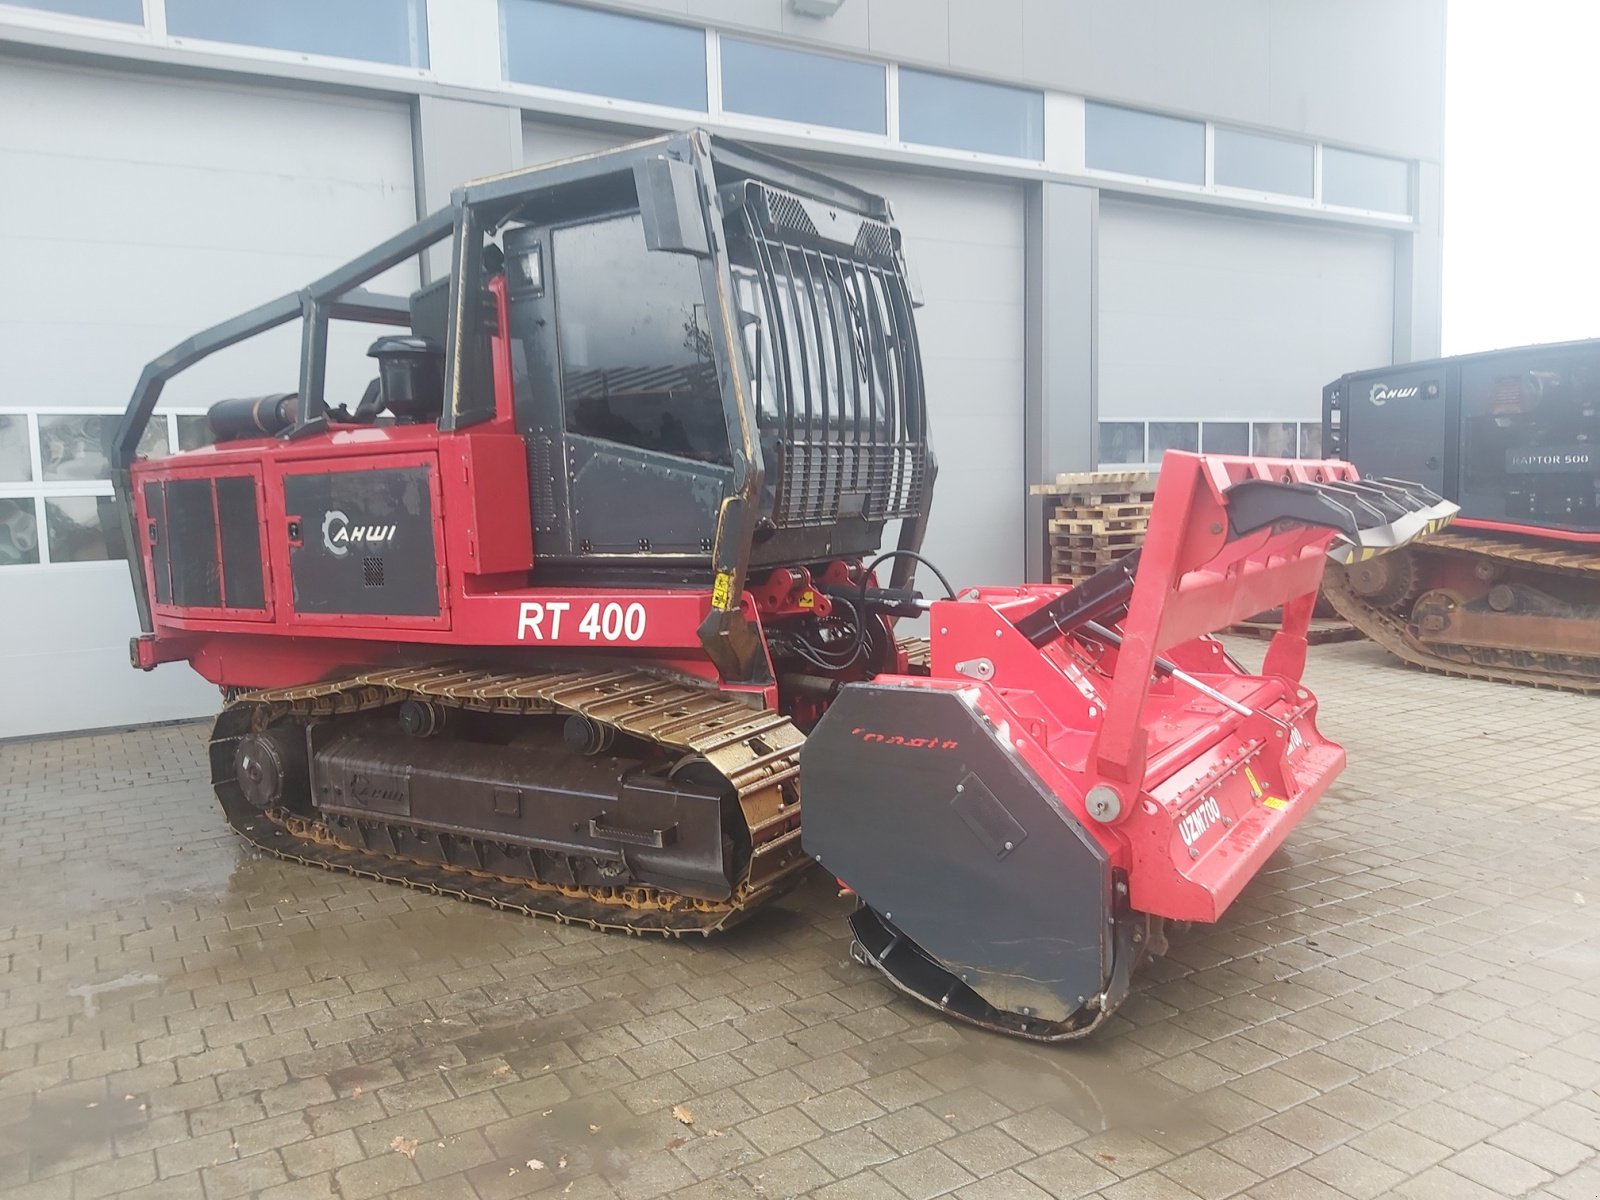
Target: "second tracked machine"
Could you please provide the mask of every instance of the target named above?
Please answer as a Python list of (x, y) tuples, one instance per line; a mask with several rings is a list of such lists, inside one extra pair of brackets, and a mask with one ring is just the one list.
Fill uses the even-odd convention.
[(1400, 552), (1330, 571), (1326, 593), (1340, 614), (1407, 663), (1451, 674), (1594, 693), (1600, 691), (1600, 340), (1512, 348), (1351, 373), (1324, 389), (1324, 447), (1365, 472), (1406, 475), (1460, 506), (1453, 528), (1422, 538)]
[[(693, 131), (466, 185), (445, 208), (308, 287), (186, 340), (146, 368), (111, 447), (143, 632), (131, 646), (136, 667), (185, 660), (224, 694), (210, 749), (215, 792), (232, 827), (270, 854), (636, 935), (710, 934), (743, 919), (819, 864), (857, 894), (856, 955), (917, 999), (984, 1027), (1049, 1041), (1083, 1035), (1115, 1011), (1139, 962), (1162, 947), (1166, 919), (1215, 921), (1341, 770), (1344, 753), (1316, 729), (1316, 701), (1300, 683), (1307, 623), (1328, 555), (1366, 557), (1399, 544), (1437, 514), (1428, 495), (1337, 463), (1169, 455), (1143, 550), (1077, 587), (915, 587), (934, 483), (921, 355), (899, 234), (881, 198)], [(213, 446), (144, 460), (135, 450), (167, 380), (220, 349), (295, 321), (303, 337), (295, 389), (212, 407)], [(371, 349), (379, 377), (360, 397), (327, 395), (330, 321), (393, 324)], [(1261, 673), (1246, 672), (1208, 633), (1278, 604), (1286, 615)], [(363, 285), (439, 242), (450, 243), (451, 270), (406, 298), (376, 294)], [(926, 638), (897, 637), (897, 623), (926, 618)]]

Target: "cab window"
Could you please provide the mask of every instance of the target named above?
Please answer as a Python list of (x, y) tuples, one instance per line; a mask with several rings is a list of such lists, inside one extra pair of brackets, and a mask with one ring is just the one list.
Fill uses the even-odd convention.
[(713, 349), (713, 334), (697, 261), (691, 256), (648, 250), (638, 213), (555, 229), (551, 238), (562, 393), (566, 430), (571, 433), (706, 462), (729, 464), (729, 442)]

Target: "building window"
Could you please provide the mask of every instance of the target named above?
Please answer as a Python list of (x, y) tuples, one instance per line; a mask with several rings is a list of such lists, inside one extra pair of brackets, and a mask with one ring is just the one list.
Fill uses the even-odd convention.
[(1206, 124), (1157, 114), (1090, 102), (1085, 105), (1085, 159), (1087, 167), (1130, 175), (1201, 185), (1205, 182)]
[(508, 81), (696, 111), (707, 109), (706, 34), (700, 29), (542, 0), (501, 0), (501, 17), (505, 75)]
[(27, 417), (21, 414), (0, 414), (0, 484), (32, 482), (33, 477), (32, 460)]
[(3, 0), (9, 4), (61, 14), (138, 25), (144, 24), (143, 0)]
[(47, 531), (52, 562), (84, 562), (126, 558), (117, 503), (113, 496), (45, 496), (44, 501)]
[(1300, 434), (1299, 457), (1307, 459), (1319, 459), (1323, 457), (1322, 440), (1322, 426), (1320, 422), (1306, 422), (1300, 424)]
[(1252, 453), (1258, 456), (1282, 458), (1295, 458), (1297, 451), (1295, 422), (1257, 422), (1252, 425)]
[[(0, 567), (106, 561), (126, 558), (121, 522), (112, 491), (110, 465), (102, 441), (121, 421), (120, 413), (47, 410), (31, 414), (14, 410), (0, 413)], [(166, 457), (175, 440), (184, 450), (211, 442), (205, 414), (192, 413), (153, 416), (136, 451), (142, 457)]]
[(1196, 421), (1153, 421), (1149, 423), (1148, 446), (1149, 461), (1158, 463), (1168, 450), (1195, 452), (1199, 451), (1199, 427)]
[(1321, 424), (1316, 422), (1276, 421), (1151, 421), (1100, 421), (1098, 462), (1101, 467), (1159, 464), (1167, 450), (1283, 458), (1322, 458)]
[(1098, 461), (1102, 466), (1145, 464), (1144, 424), (1140, 422), (1109, 421), (1099, 423), (1099, 448)]
[(902, 68), (898, 74), (900, 135), (902, 141), (1040, 161), (1044, 153), (1043, 127), (1044, 97), (1038, 92)]
[(178, 415), (175, 420), (179, 451), (191, 450), (214, 444), (215, 437), (210, 427), (208, 418), (204, 415)]
[(37, 564), (40, 560), (39, 545), (39, 531), (35, 499), (31, 497), (0, 497), (0, 566)]
[(1309, 143), (1216, 127), (1214, 137), (1214, 181), (1217, 185), (1308, 198), (1314, 195), (1314, 146)]
[(296, 0), (165, 0), (167, 29), (172, 36), (239, 44), (277, 50), (423, 68), (428, 66), (426, 0), (364, 0), (360, 3)]
[(1250, 426), (1247, 422), (1215, 421), (1205, 421), (1202, 426), (1201, 449), (1206, 453), (1237, 455), (1248, 455), (1250, 451)]
[(724, 37), (720, 39), (723, 107), (730, 112), (877, 134), (886, 134), (886, 70), (880, 65)]
[[(110, 464), (104, 449), (105, 439), (121, 419), (111, 415), (42, 413), (37, 418), (38, 423), (42, 480), (48, 483), (91, 480), (109, 481), (111, 476)], [(155, 418), (149, 423), (138, 445), (137, 454), (142, 457), (161, 457), (169, 454), (168, 431), (164, 418)]]
[(1322, 196), (1324, 204), (1387, 213), (1410, 214), (1410, 171), (1407, 162), (1328, 147), (1323, 150)]

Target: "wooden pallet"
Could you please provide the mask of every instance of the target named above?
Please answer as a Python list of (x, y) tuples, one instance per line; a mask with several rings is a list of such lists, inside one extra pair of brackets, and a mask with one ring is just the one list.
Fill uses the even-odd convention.
[(1149, 514), (1154, 493), (1155, 473), (1143, 471), (1064, 473), (1053, 483), (1033, 486), (1032, 494), (1051, 498), (1055, 503), (1047, 504), (1045, 538), (1049, 551), (1050, 582), (1076, 584), (1141, 545), (1148, 528)]

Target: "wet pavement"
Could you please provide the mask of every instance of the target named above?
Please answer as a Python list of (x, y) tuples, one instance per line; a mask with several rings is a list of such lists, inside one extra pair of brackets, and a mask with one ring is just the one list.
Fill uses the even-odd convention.
[(1217, 927), (1174, 934), (1170, 956), (1143, 972), (1121, 1015), (1089, 1043), (1040, 1049), (953, 1026), (899, 998), (848, 958), (844, 903), (823, 877), (739, 930), (710, 942), (661, 943), (561, 927), (387, 885), (259, 858), (227, 831), (205, 785), (204, 728), (194, 725), (0, 745), (0, 1196), (25, 1197), (546, 1197), (707, 1200), (764, 1197), (1002, 1200), (1099, 1195), (1111, 1200), (1535, 1196), (1593, 1200), (1600, 1182), (1600, 700), (1412, 673), (1361, 643), (1315, 649), (1308, 678), (1323, 700), (1323, 729), (1348, 746), (1352, 767)]

